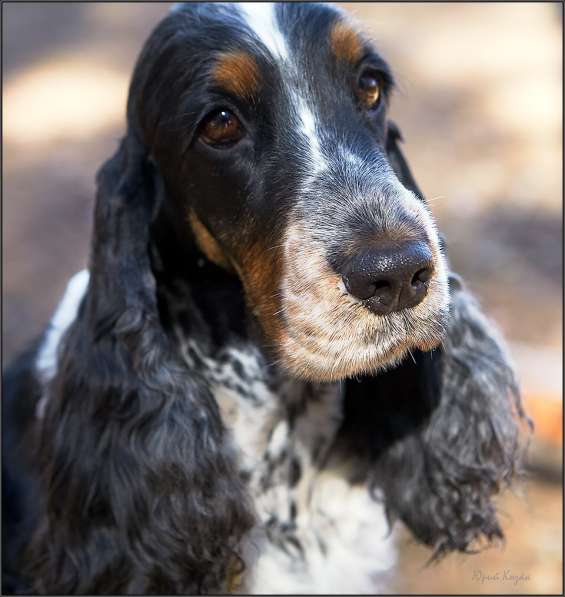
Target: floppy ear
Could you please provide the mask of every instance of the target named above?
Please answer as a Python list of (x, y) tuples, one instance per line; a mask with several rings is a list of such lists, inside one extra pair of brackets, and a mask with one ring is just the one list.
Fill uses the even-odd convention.
[[(453, 550), (470, 552), (484, 540), (489, 542), (503, 537), (493, 500), (494, 496), (510, 483), (519, 470), (524, 450), (522, 428), (532, 426), (523, 410), (515, 377), (500, 340), (472, 297), (455, 274), (449, 275), (450, 311), (445, 337), (441, 347), (426, 353), (415, 351), (396, 367), (387, 371), (347, 382), (343, 424), (339, 434), (340, 446), (358, 462), (357, 474), (365, 475), (375, 498), (383, 499), (390, 520), (401, 518), (418, 540), (434, 548), (433, 559)], [(386, 148), (391, 165), (404, 185), (425, 200), (412, 175), (399, 146), (400, 134), (395, 124), (389, 123)]]
[(363, 456), (373, 495), (383, 498), (390, 519), (400, 518), (420, 541), (434, 548), (433, 559), (453, 550), (471, 552), (484, 538), (488, 541), (503, 537), (492, 497), (509, 484), (518, 470), (523, 452), (521, 429), (523, 423), (531, 424), (523, 411), (514, 375), (503, 349), (473, 299), (455, 276), (450, 276), (451, 307), (447, 333), (442, 347), (427, 353), (417, 352), (390, 371), (360, 380), (348, 382), (343, 437), (352, 453)]
[(401, 133), (397, 125), (393, 121), (388, 121), (387, 128), (387, 135), (385, 147), (389, 162), (401, 183), (407, 188), (412, 191), (423, 200), (424, 198), (423, 194), (419, 188), (413, 176), (406, 160), (400, 148), (400, 144), (403, 140)]
[(196, 372), (189, 370), (160, 324), (154, 279), (150, 263), (150, 225), (155, 209), (157, 176), (140, 143), (130, 134), (99, 173), (88, 291), (59, 355), (58, 372), (51, 385), (41, 437), (42, 475), (47, 497), (41, 527), (32, 546), (32, 572), (37, 592), (60, 593), (193, 593), (222, 589), (228, 566), (233, 566), (239, 539), (253, 523), (246, 495), (236, 472), (216, 403)]

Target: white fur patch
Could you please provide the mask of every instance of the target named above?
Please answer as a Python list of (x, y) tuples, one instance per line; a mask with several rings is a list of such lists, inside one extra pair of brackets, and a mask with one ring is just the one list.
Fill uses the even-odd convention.
[[(347, 481), (348, 473), (339, 463), (321, 465), (331, 447), (341, 420), (343, 389), (340, 384), (313, 384), (314, 393), (307, 400), (291, 431), (284, 420), (274, 426), (267, 452), (271, 457), (265, 461), (257, 460), (256, 482), (250, 486), (261, 521), (248, 538), (244, 547), (244, 556), (248, 566), (241, 592), (256, 594), (333, 594), (386, 592), (396, 560), (395, 537), (390, 533), (382, 504), (372, 500), (365, 485), (352, 485)], [(284, 460), (283, 445), (288, 459), (297, 459), (301, 466), (301, 477), (296, 486), (291, 487), (280, 474), (289, 467), (290, 460)], [(291, 394), (276, 397), (279, 404), (300, 403), (301, 384), (294, 384)], [(284, 525), (291, 521), (290, 542), (284, 531), (268, 524), (273, 519)], [(296, 513), (294, 521), (289, 516), (289, 507), (292, 502)], [(256, 425), (263, 421), (261, 411), (256, 411)], [(273, 458), (281, 464), (274, 467)], [(284, 417), (284, 408), (279, 414)]]
[(46, 382), (53, 378), (56, 372), (57, 366), (57, 351), (62, 337), (75, 319), (81, 302), (87, 290), (89, 279), (89, 273), (86, 269), (80, 271), (71, 278), (67, 286), (62, 299), (57, 308), (53, 317), (50, 322), (47, 330), (45, 339), (39, 351), (36, 363), (37, 370), (42, 380)]
[[(85, 269), (74, 275), (69, 281), (62, 299), (57, 308), (53, 317), (50, 322), (42, 345), (39, 350), (36, 362), (36, 368), (41, 381), (46, 384), (56, 375), (57, 367), (58, 349), (63, 336), (76, 318), (80, 304), (87, 290), (89, 281), (89, 272)], [(44, 394), (37, 404), (36, 417), (42, 418), (48, 396)]]
[(299, 529), (298, 536), (305, 553), (304, 559), (280, 549), (268, 539), (268, 534), (257, 528), (252, 534), (245, 554), (246, 560), (250, 565), (249, 574), (241, 589), (241, 593), (260, 594), (378, 594), (390, 592), (397, 557), (395, 533), (389, 533), (383, 506), (370, 499), (366, 486), (351, 486), (344, 479), (325, 472), (316, 482), (308, 512), (308, 520)]
[(297, 108), (301, 126), (300, 131), (306, 140), (309, 148), (311, 162), (309, 165), (311, 168), (310, 176), (314, 176), (327, 169), (328, 165), (322, 153), (318, 135), (316, 119), (313, 112), (311, 111), (306, 102), (302, 97), (297, 97)]
[(268, 49), (274, 58), (284, 61), (288, 59), (289, 53), (286, 41), (278, 25), (276, 18), (275, 5), (271, 3), (257, 2), (243, 2), (238, 5), (244, 16), (248, 25), (253, 31), (258, 38)]

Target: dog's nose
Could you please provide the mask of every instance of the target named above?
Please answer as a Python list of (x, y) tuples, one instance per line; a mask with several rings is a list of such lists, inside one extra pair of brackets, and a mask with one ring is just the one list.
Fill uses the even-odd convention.
[(434, 271), (431, 249), (425, 241), (404, 241), (369, 249), (360, 253), (347, 262), (342, 276), (345, 287), (352, 296), (364, 301), (364, 305), (374, 312), (381, 315), (415, 306), (422, 301), (428, 291), (427, 284)]

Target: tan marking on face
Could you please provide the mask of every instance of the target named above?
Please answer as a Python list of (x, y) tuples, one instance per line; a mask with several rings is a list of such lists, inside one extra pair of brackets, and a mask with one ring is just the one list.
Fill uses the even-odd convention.
[(246, 98), (250, 98), (257, 92), (260, 81), (260, 75), (258, 66), (254, 58), (249, 54), (243, 51), (234, 51), (221, 54), (214, 67), (212, 72), (212, 76), (218, 85), (239, 97)]
[(218, 243), (198, 217), (195, 212), (191, 209), (188, 217), (190, 225), (192, 229), (198, 246), (208, 259), (217, 265), (231, 271), (233, 269), (229, 260)]
[(247, 249), (241, 259), (241, 266), (236, 267), (243, 284), (248, 302), (255, 315), (258, 319), (269, 342), (272, 346), (277, 346), (280, 340), (282, 324), (280, 312), (280, 287), (283, 268), (281, 251), (280, 247), (273, 248), (267, 246), (263, 243), (256, 243)]
[(351, 25), (344, 21), (338, 21), (333, 26), (330, 33), (330, 47), (332, 52), (339, 61), (344, 61), (355, 65), (362, 57), (363, 47), (362, 41), (358, 33), (353, 29)]
[(372, 313), (345, 291), (341, 277), (328, 264), (324, 246), (299, 216), (291, 214), (281, 244), (273, 247), (264, 240), (242, 246), (232, 261), (244, 287), (247, 302), (258, 321), (276, 362), (297, 377), (318, 382), (334, 381), (365, 373), (371, 373), (398, 363), (411, 349), (429, 350), (441, 342), (448, 305), (446, 266), (440, 251), (431, 215), (417, 199), (409, 194), (405, 199), (407, 209), (429, 234), (436, 271), (430, 282), (426, 298), (419, 304), (405, 311), (379, 316)]

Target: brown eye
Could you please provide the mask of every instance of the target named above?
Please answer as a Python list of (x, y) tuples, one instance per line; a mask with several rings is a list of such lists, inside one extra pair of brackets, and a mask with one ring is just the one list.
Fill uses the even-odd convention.
[(378, 75), (369, 71), (365, 71), (361, 75), (358, 81), (358, 85), (357, 94), (365, 108), (373, 108), (377, 106), (381, 95), (381, 82)]
[(244, 133), (243, 128), (239, 120), (233, 113), (226, 109), (220, 109), (209, 116), (205, 122), (201, 130), (201, 137), (204, 142), (211, 145), (230, 145), (238, 141), (242, 138)]

